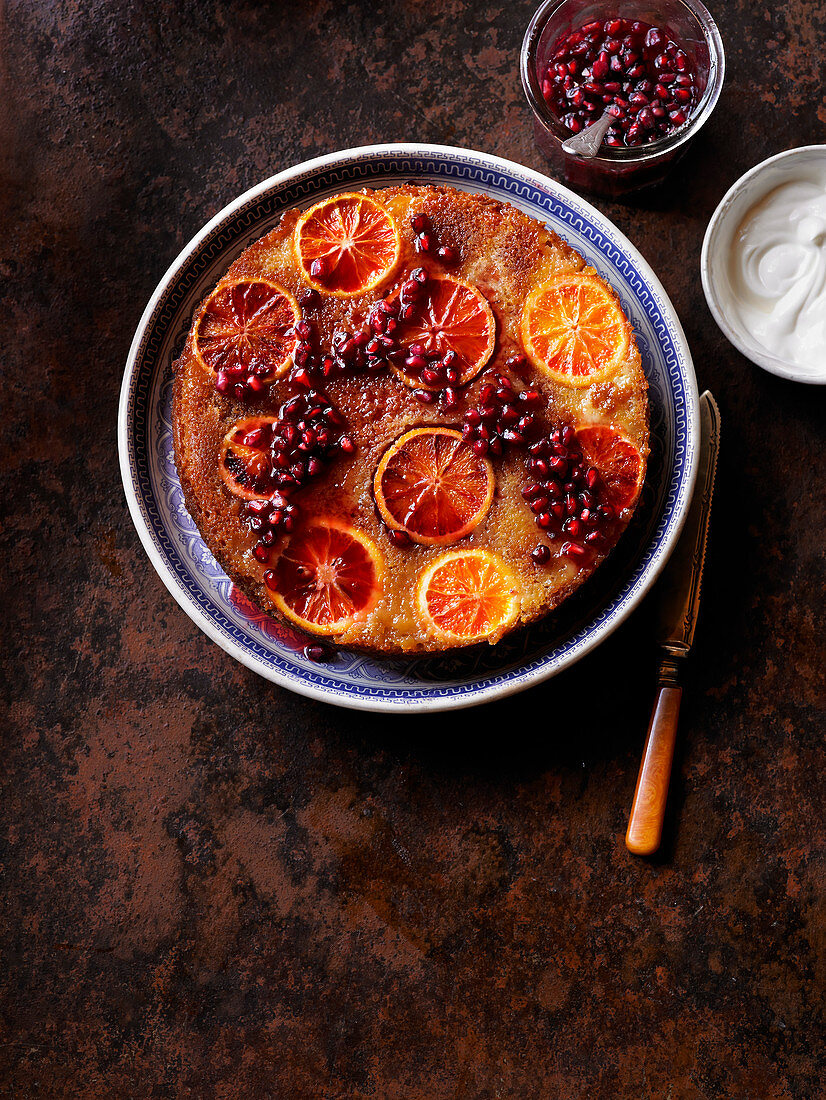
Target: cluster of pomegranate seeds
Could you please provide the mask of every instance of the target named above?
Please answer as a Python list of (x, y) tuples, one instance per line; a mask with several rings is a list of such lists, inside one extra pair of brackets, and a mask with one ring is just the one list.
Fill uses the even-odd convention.
[[(561, 551), (573, 559), (582, 559), (592, 550), (598, 550), (605, 545), (605, 529), (615, 518), (614, 508), (602, 502), (602, 483), (598, 471), (584, 460), (574, 428), (568, 426), (556, 428), (528, 447), (527, 471), (534, 479), (522, 489), (522, 494), (535, 516), (537, 525), (552, 536), (565, 536)], [(530, 555), (537, 564), (545, 564), (550, 558), (550, 549), (541, 543)]]
[(345, 430), (345, 419), (324, 393), (311, 390), (296, 394), (285, 402), (280, 410), (271, 445), (274, 473), (279, 488), (298, 489), (308, 479), (319, 474), (327, 460), (338, 453), (349, 455), (355, 453), (355, 444)]
[[(444, 355), (429, 353), (422, 344), (414, 343), (406, 348), (399, 348), (389, 353), (388, 358), (403, 366), (405, 373), (431, 389), (413, 389), (414, 396), (423, 404), (430, 405), (438, 401), (446, 408), (456, 407), (460, 399), (456, 386), (461, 377), (461, 365), (457, 353), (450, 349)], [(422, 266), (413, 270), (399, 290), (397, 315), (400, 326), (415, 319), (428, 283), (428, 274)]]
[(479, 397), (479, 404), (466, 410), (462, 425), (462, 436), (478, 456), (500, 456), (507, 445), (523, 446), (534, 437), (539, 426), (537, 413), (542, 401), (540, 393), (532, 388), (517, 392), (509, 378), (501, 374), (491, 374), (484, 377)]
[(461, 377), (461, 364), (458, 354), (451, 349), (442, 355), (429, 354), (421, 344), (413, 344), (408, 348), (404, 364), (407, 373), (419, 378), (423, 384), (439, 389), (415, 389), (413, 394), (421, 403), (429, 405), (439, 401), (447, 408), (453, 408), (460, 402), (457, 387)]
[(578, 133), (600, 117), (608, 106), (616, 121), (607, 131), (604, 143), (613, 148), (639, 146), (669, 135), (685, 123), (698, 96), (695, 70), (689, 54), (662, 29), (645, 22), (616, 18), (603, 22), (591, 22), (562, 36), (555, 45), (542, 82), (542, 92), (551, 109), (571, 132)]
[(245, 446), (269, 451), (270, 459), (269, 483), (272, 489), (269, 499), (248, 501), (246, 508), (250, 526), (260, 537), (252, 551), (260, 562), (269, 561), (270, 549), (282, 533), (289, 533), (293, 528), (299, 507), (288, 500), (289, 495), (320, 474), (329, 460), (339, 454), (352, 455), (357, 447), (345, 430), (345, 421), (341, 414), (323, 393), (312, 390), (296, 394), (284, 403), (275, 422), (268, 428), (258, 428), (240, 440)]
[(409, 278), (403, 283), (399, 291), (398, 302), (398, 317), (401, 322), (410, 321), (415, 318), (417, 310), (421, 303), (423, 294), (428, 281), (428, 276), (426, 271), (422, 266), (410, 272)]
[(411, 216), (411, 225), (416, 236), (415, 245), (417, 252), (427, 254), (439, 259), (445, 266), (453, 266), (459, 263), (460, 256), (457, 250), (450, 246), (440, 245), (435, 234), (429, 218), (423, 211)]
[(263, 563), (269, 560), (271, 549), (281, 534), (293, 531), (299, 509), (296, 504), (291, 504), (281, 492), (275, 492), (268, 500), (252, 500), (247, 503), (248, 522), (252, 530), (259, 534), (259, 541), (253, 546), (253, 554), (258, 561)]
[(265, 392), (269, 384), (262, 379), (269, 373), (270, 368), (266, 363), (255, 364), (251, 372), (246, 369), (239, 370), (230, 368), (217, 371), (215, 378), (215, 387), (218, 392), (227, 397), (233, 397), (239, 401), (251, 401)]
[(339, 329), (333, 333), (329, 351), (323, 352), (318, 349), (313, 325), (304, 318), (294, 329), (299, 338), (294, 355), (294, 367), (290, 375), (291, 382), (308, 389), (313, 388), (319, 375), (326, 380), (345, 375), (382, 371), (387, 368), (389, 355), (399, 349), (393, 334), (398, 326), (398, 304), (385, 299), (379, 301), (371, 310), (367, 325), (355, 332)]

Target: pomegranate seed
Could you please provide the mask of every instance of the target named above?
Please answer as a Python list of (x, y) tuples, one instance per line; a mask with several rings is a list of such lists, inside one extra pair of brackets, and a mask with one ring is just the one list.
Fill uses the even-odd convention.
[(320, 294), (313, 288), (306, 288), (300, 293), (298, 301), (303, 310), (315, 310), (320, 306), (321, 302)]
[(424, 232), (417, 237), (415, 246), (417, 251), (423, 253), (428, 253), (433, 250), (435, 243), (433, 236), (430, 233)]
[(580, 559), (586, 555), (585, 549), (581, 546), (572, 542), (567, 541), (562, 544), (562, 552), (568, 556), (575, 559)]
[(315, 259), (310, 266), (310, 276), (315, 279), (319, 279), (323, 278), (327, 270), (327, 264), (321, 259)]
[(531, 552), (531, 557), (534, 562), (539, 565), (544, 565), (550, 560), (551, 554), (550, 548), (545, 544), (538, 544)]
[(254, 448), (259, 448), (263, 442), (265, 437), (265, 432), (263, 428), (257, 428), (245, 434), (242, 438), (242, 444), (247, 447)]
[(259, 562), (263, 563), (268, 561), (270, 556), (270, 548), (258, 542), (253, 548), (253, 555)]
[(408, 548), (412, 545), (412, 541), (410, 537), (405, 531), (399, 530), (388, 530), (387, 535), (390, 542), (395, 546), (402, 549)]
[(331, 659), (332, 655), (332, 650), (328, 647), (320, 643), (312, 643), (305, 646), (303, 652), (307, 659), (317, 663), (326, 661)]
[(411, 225), (415, 233), (418, 235), (430, 228), (430, 222), (428, 217), (425, 213), (421, 212), (414, 215), (411, 219)]
[(445, 265), (453, 266), (459, 263), (459, 255), (455, 248), (448, 246), (443, 246), (438, 249), (437, 254), (439, 258)]

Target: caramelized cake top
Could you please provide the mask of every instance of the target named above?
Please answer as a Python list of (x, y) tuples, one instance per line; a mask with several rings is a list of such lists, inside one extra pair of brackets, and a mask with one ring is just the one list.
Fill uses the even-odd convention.
[(647, 388), (632, 330), (612, 289), (560, 238), (510, 205), (448, 187), (404, 186), (332, 196), (304, 212), (287, 212), (278, 227), (244, 251), (198, 310), (176, 369), (174, 412), (175, 455), (188, 508), (210, 549), (235, 583), (263, 610), (340, 644), (386, 653), (432, 652), (498, 638), (548, 613), (588, 578), (615, 545), (637, 503), (648, 453)]

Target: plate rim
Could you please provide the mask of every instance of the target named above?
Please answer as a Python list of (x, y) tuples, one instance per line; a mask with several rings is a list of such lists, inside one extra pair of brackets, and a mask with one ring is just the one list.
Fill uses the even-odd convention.
[[(363, 711), (402, 714), (458, 710), (505, 698), (551, 679), (593, 651), (624, 623), (649, 592), (670, 557), (684, 524), (697, 476), (699, 427), (699, 395), (691, 352), (675, 308), (654, 271), (636, 247), (605, 215), (576, 193), (554, 179), (514, 161), (469, 148), (430, 143), (396, 142), (353, 147), (328, 153), (291, 166), (252, 186), (225, 205), (185, 244), (162, 275), (140, 317), (128, 353), (119, 396), (117, 434), (120, 471), (130, 517), (150, 562), (176, 603), (199, 628), (225, 652), (265, 680), (317, 701)], [(686, 439), (695, 446), (686, 448), (689, 467), (683, 501), (660, 545), (660, 553), (638, 580), (636, 592), (604, 622), (597, 627), (578, 652), (563, 654), (549, 667), (541, 666), (507, 682), (448, 696), (424, 695), (406, 698), (355, 695), (341, 688), (321, 688), (310, 682), (295, 679), (278, 669), (263, 667), (244, 647), (223, 636), (212, 623), (185, 595), (156, 548), (141, 511), (135, 480), (129, 461), (129, 399), (139, 351), (154, 311), (176, 276), (197, 251), (202, 241), (241, 207), (299, 175), (377, 155), (419, 156), (433, 154), (449, 157), (470, 156), (506, 175), (516, 172), (537, 187), (569, 199), (621, 244), (640, 277), (659, 298), (680, 343), (686, 366), (684, 379)]]

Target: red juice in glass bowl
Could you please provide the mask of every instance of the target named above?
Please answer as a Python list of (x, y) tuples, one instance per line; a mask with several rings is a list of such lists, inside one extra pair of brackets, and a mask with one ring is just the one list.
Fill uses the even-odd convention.
[[(534, 114), (536, 143), (570, 186), (615, 197), (660, 183), (715, 107), (724, 79), (724, 52), (717, 25), (699, 0), (664, 0), (655, 7), (621, 3), (590, 3), (583, 0), (547, 0), (534, 15), (524, 38), (521, 59), (522, 83)], [(607, 108), (615, 118), (596, 157), (590, 159), (566, 153), (561, 143), (599, 119)]]

